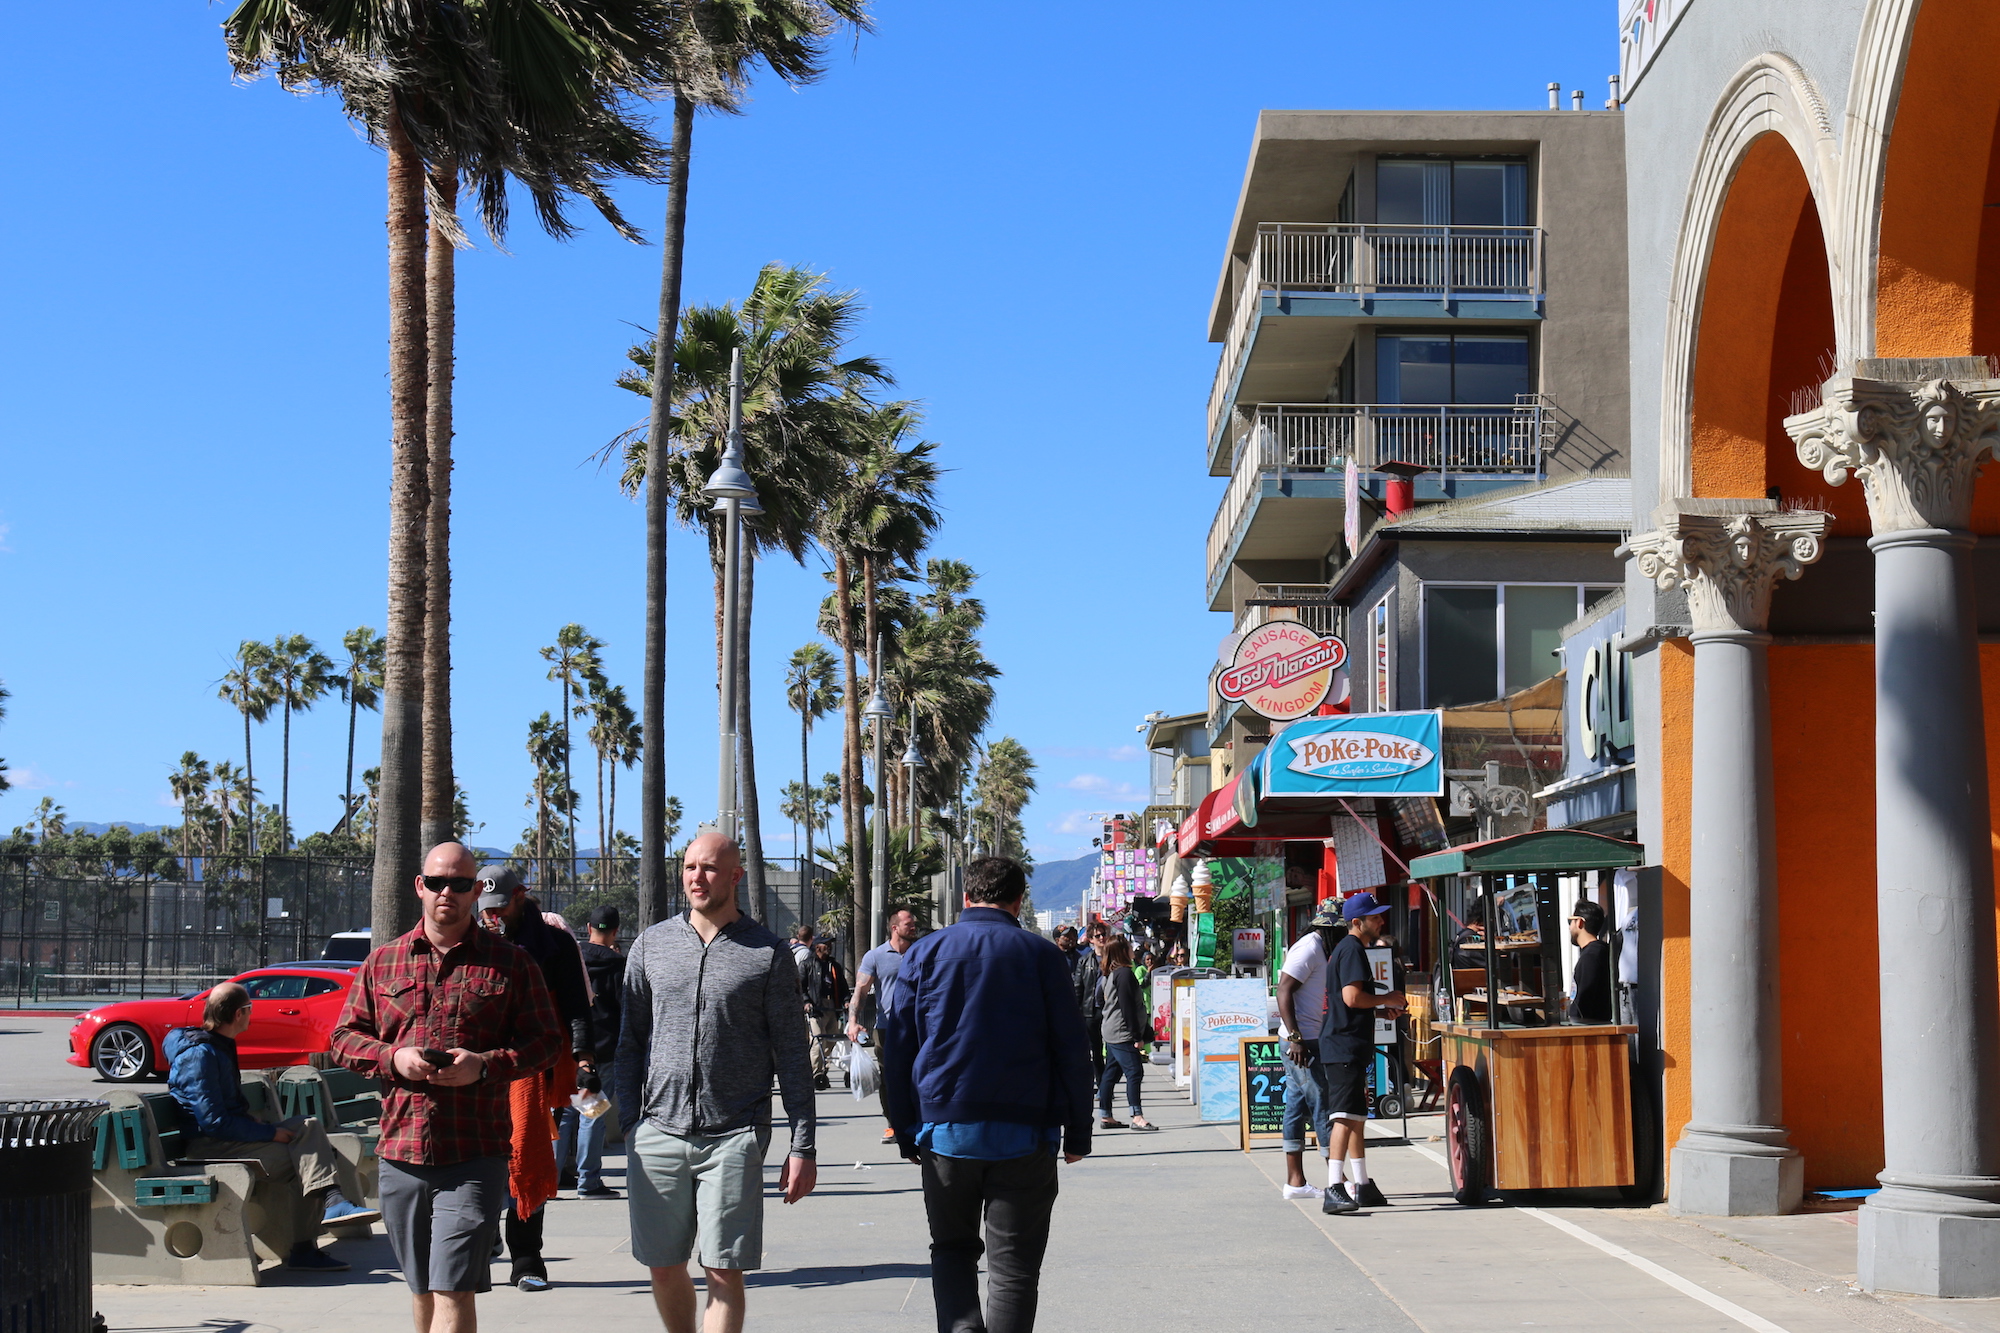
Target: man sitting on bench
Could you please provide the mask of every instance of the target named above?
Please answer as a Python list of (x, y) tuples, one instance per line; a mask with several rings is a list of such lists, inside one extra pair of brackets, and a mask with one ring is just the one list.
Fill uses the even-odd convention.
[(379, 1220), (380, 1212), (348, 1201), (340, 1190), (336, 1168), (341, 1160), (317, 1120), (297, 1116), (275, 1125), (254, 1118), (241, 1087), (235, 1039), (248, 1029), (252, 1019), (251, 998), (243, 986), (228, 981), (213, 987), (206, 1000), (202, 1027), (174, 1029), (165, 1038), (169, 1091), (194, 1126), (183, 1155), (187, 1161), (256, 1159), (273, 1179), (295, 1178), (307, 1202), (285, 1266), (308, 1272), (345, 1272), (349, 1265), (317, 1249), (316, 1239), (321, 1226), (338, 1222), (364, 1223)]

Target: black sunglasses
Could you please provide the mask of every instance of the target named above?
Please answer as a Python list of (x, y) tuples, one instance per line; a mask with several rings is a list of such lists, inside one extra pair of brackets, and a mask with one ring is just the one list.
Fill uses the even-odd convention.
[(469, 893), (478, 889), (481, 881), (471, 877), (438, 876), (424, 875), (420, 878), (425, 889), (435, 894), (450, 893)]

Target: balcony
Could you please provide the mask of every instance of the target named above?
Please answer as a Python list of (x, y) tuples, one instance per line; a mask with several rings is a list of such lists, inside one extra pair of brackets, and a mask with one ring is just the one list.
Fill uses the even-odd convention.
[[(1541, 395), (1524, 395), (1516, 404), (1431, 406), (1350, 404), (1259, 405), (1235, 445), (1235, 467), (1211, 527), (1207, 550), (1211, 599), (1263, 496), (1298, 494), (1345, 504), (1343, 471), (1351, 458), (1359, 472), (1376, 472), (1389, 463), (1413, 464), (1439, 475), (1540, 476), (1546, 438), (1555, 426), (1555, 412)], [(1271, 554), (1323, 554), (1335, 529), (1320, 524), (1320, 551)]]
[(1266, 316), (1538, 318), (1544, 291), (1542, 228), (1523, 226), (1428, 226), (1343, 223), (1263, 223), (1250, 259), (1250, 276), (1243, 283), (1227, 329), (1208, 407), (1209, 441), (1216, 441)]
[(1255, 595), (1240, 602), (1233, 630), (1239, 635), (1276, 620), (1298, 621), (1318, 634), (1346, 639), (1347, 608), (1332, 601), (1328, 584), (1266, 584), (1256, 586)]

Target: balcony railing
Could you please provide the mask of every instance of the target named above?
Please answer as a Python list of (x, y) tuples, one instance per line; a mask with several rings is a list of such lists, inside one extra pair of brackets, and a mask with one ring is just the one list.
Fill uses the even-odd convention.
[(1282, 584), (1278, 585), (1259, 585), (1252, 597), (1244, 599), (1239, 608), (1234, 628), (1237, 633), (1243, 633), (1276, 620), (1298, 621), (1318, 634), (1346, 638), (1346, 607), (1334, 603), (1330, 596), (1331, 584)]
[(1541, 395), (1521, 395), (1514, 405), (1461, 405), (1439, 406), (1350, 404), (1258, 405), (1238, 439), (1230, 482), (1207, 539), (1210, 575), (1239, 537), (1264, 479), (1322, 475), (1343, 471), (1350, 458), (1361, 472), (1379, 471), (1387, 463), (1411, 464), (1439, 474), (1540, 475), (1546, 437), (1555, 424), (1552, 410)]
[(1249, 329), (1264, 293), (1309, 293), (1448, 301), (1462, 299), (1537, 301), (1544, 295), (1543, 229), (1525, 226), (1436, 226), (1341, 223), (1261, 223), (1251, 262), (1252, 278), (1244, 283), (1232, 313), (1209, 402), (1209, 438), (1212, 442), (1228, 407), (1229, 394), (1247, 347)]

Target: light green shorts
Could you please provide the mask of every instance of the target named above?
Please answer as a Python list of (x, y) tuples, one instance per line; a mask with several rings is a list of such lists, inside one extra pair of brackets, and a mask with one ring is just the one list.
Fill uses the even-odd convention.
[(695, 1256), (704, 1267), (715, 1269), (755, 1269), (761, 1267), (763, 1207), (763, 1164), (770, 1133), (768, 1127), (748, 1128), (721, 1136), (675, 1135), (643, 1120), (631, 1138), (627, 1180), (633, 1256), (648, 1268), (679, 1267)]

